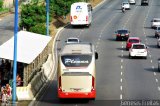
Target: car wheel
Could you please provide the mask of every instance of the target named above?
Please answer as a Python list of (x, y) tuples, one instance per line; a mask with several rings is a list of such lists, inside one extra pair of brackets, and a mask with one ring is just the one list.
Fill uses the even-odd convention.
[(116, 41), (120, 40), (118, 39), (120, 38), (116, 37)]
[(132, 58), (129, 53), (129, 58), (131, 59)]
[(147, 56), (143, 57), (146, 59), (147, 59)]

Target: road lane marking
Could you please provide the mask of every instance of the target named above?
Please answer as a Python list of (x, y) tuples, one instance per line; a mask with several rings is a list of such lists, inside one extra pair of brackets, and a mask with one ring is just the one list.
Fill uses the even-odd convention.
[(160, 92), (160, 87), (158, 85), (158, 89)]
[(155, 79), (157, 83), (158, 83), (158, 79)]
[(152, 66), (152, 69), (154, 69), (154, 66)]
[(120, 55), (123, 57), (123, 54)]
[(123, 66), (121, 64), (121, 69), (123, 69)]
[(151, 58), (151, 55), (148, 56)]
[(123, 41), (122, 44), (123, 46)]
[(121, 59), (121, 62), (123, 62), (123, 59)]
[(156, 76), (156, 72), (154, 72), (155, 77)]
[(121, 78), (120, 82), (122, 82), (124, 80)]
[(120, 51), (123, 53), (123, 50)]
[(151, 62), (152, 64), (152, 59)]
[(120, 86), (120, 90), (122, 91), (122, 86)]
[(121, 75), (123, 75), (123, 72), (121, 72)]
[(120, 99), (122, 99), (122, 94), (120, 94)]

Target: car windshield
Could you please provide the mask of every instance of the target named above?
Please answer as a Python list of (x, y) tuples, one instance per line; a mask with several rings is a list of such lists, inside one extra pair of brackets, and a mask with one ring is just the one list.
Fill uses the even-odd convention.
[(160, 20), (153, 20), (153, 22), (160, 22)]
[(128, 3), (123, 3), (123, 5), (128, 5)]
[(78, 40), (76, 39), (68, 39), (68, 42), (78, 42)]
[(143, 45), (133, 45), (133, 49), (145, 49), (145, 46)]
[(125, 34), (129, 32), (126, 30), (118, 30), (119, 35), (120, 34)]
[(139, 43), (139, 40), (137, 39), (130, 39), (129, 42), (132, 43)]

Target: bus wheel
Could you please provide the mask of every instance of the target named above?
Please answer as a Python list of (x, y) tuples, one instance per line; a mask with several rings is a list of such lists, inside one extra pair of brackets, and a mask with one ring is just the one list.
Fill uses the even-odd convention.
[(95, 98), (91, 98), (91, 100), (95, 100)]

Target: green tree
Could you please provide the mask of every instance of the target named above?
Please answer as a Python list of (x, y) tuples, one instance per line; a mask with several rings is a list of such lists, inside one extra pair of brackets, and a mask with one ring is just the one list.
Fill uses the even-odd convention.
[(3, 7), (3, 0), (0, 0), (0, 9), (4, 8)]
[(72, 3), (82, 1), (80, 0), (50, 0), (50, 10), (54, 11), (54, 14), (57, 16), (62, 16), (67, 15), (70, 11), (70, 7)]
[(38, 24), (30, 28), (29, 31), (32, 32), (40, 34), (46, 35), (46, 28), (45, 24), (41, 23)]
[[(22, 8), (21, 12), (20, 25), (19, 23), (20, 27), (20, 28), (24, 28), (28, 31), (30, 31), (41, 34), (44, 34), (44, 31), (42, 29), (46, 27), (41, 25), (44, 24), (45, 26), (46, 20), (46, 11), (45, 6), (42, 5), (28, 4), (27, 5), (23, 5)], [(37, 28), (40, 26), (42, 26), (42, 28)], [(50, 20), (51, 22), (51, 17)]]

